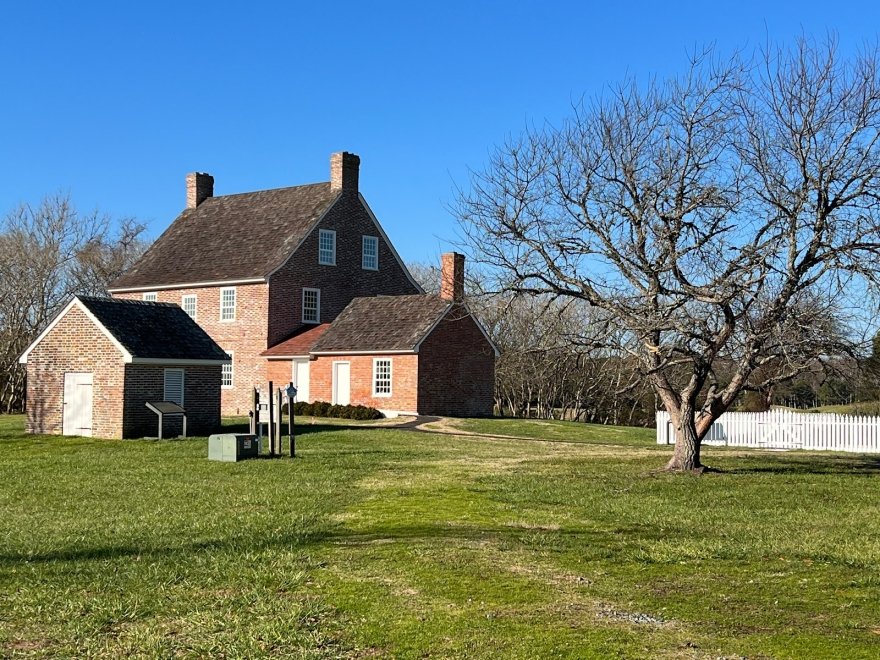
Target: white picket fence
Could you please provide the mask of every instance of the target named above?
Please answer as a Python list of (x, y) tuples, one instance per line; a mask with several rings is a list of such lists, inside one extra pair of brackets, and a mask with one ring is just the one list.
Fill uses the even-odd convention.
[[(715, 421), (702, 444), (769, 449), (794, 449), (873, 453), (880, 453), (880, 417), (828, 414), (798, 413), (782, 409), (775, 409), (762, 413), (749, 413), (727, 412)], [(657, 444), (675, 444), (675, 432), (668, 412), (656, 412)]]

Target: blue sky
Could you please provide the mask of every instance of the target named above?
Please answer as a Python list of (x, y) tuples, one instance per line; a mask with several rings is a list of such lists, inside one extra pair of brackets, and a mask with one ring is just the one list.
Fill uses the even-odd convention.
[(406, 261), (434, 262), (455, 236), (455, 223), (447, 209), (457, 184), (466, 184), (468, 168), (480, 168), (490, 148), (528, 124), (561, 119), (579, 97), (596, 95), (626, 75), (663, 77), (683, 70), (688, 50), (714, 41), (722, 52), (759, 46), (768, 38), (785, 43), (802, 33), (821, 37), (836, 31), (844, 54), (877, 39), (880, 14), (877, 3), (861, 2), (456, 2), (430, 3), (352, 2), (148, 2), (34, 2), (3, 2), (0, 22), (0, 214), (59, 190), (69, 192), (79, 207), (145, 220), (152, 238), (159, 235), (184, 206), (184, 173), (197, 170), (214, 174), (216, 195), (328, 180), (329, 153), (343, 149), (361, 155), (361, 189)]

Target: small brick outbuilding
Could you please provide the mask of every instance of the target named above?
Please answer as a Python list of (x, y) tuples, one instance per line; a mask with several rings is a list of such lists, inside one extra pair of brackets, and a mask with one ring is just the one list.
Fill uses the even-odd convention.
[[(93, 436), (107, 438), (132, 438), (156, 434), (158, 418), (145, 405), (147, 401), (173, 401), (187, 409), (187, 433), (202, 435), (216, 430), (220, 424), (221, 366), (230, 362), (227, 355), (179, 306), (172, 304), (79, 296), (73, 298), (56, 316), (21, 356), (20, 362), (27, 365), (27, 432), (32, 433)], [(180, 432), (180, 417), (165, 419), (165, 436)]]

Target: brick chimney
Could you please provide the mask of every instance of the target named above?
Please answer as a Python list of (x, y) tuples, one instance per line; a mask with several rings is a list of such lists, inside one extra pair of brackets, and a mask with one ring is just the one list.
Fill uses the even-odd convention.
[(441, 255), (441, 279), (440, 298), (454, 302), (462, 302), (464, 297), (464, 286), (465, 256), (458, 253), (453, 252), (449, 253), (445, 253)]
[(338, 152), (332, 154), (330, 158), (331, 182), (331, 190), (335, 191), (344, 190), (349, 190), (356, 193), (358, 189), (359, 168), (360, 160), (359, 156), (346, 152)]
[(204, 200), (213, 196), (214, 179), (211, 175), (206, 173), (195, 172), (187, 174), (186, 178), (187, 196), (187, 201), (186, 208), (193, 209), (200, 205)]

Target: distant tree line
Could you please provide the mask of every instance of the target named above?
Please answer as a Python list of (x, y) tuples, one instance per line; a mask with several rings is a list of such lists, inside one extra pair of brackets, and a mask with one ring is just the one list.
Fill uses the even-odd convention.
[(18, 362), (18, 357), (73, 294), (106, 295), (106, 285), (130, 266), (146, 247), (143, 237), (144, 225), (130, 218), (114, 219), (98, 212), (79, 212), (67, 194), (49, 195), (35, 205), (23, 204), (0, 219), (0, 358), (0, 413), (22, 412), (25, 401), (25, 370)]

